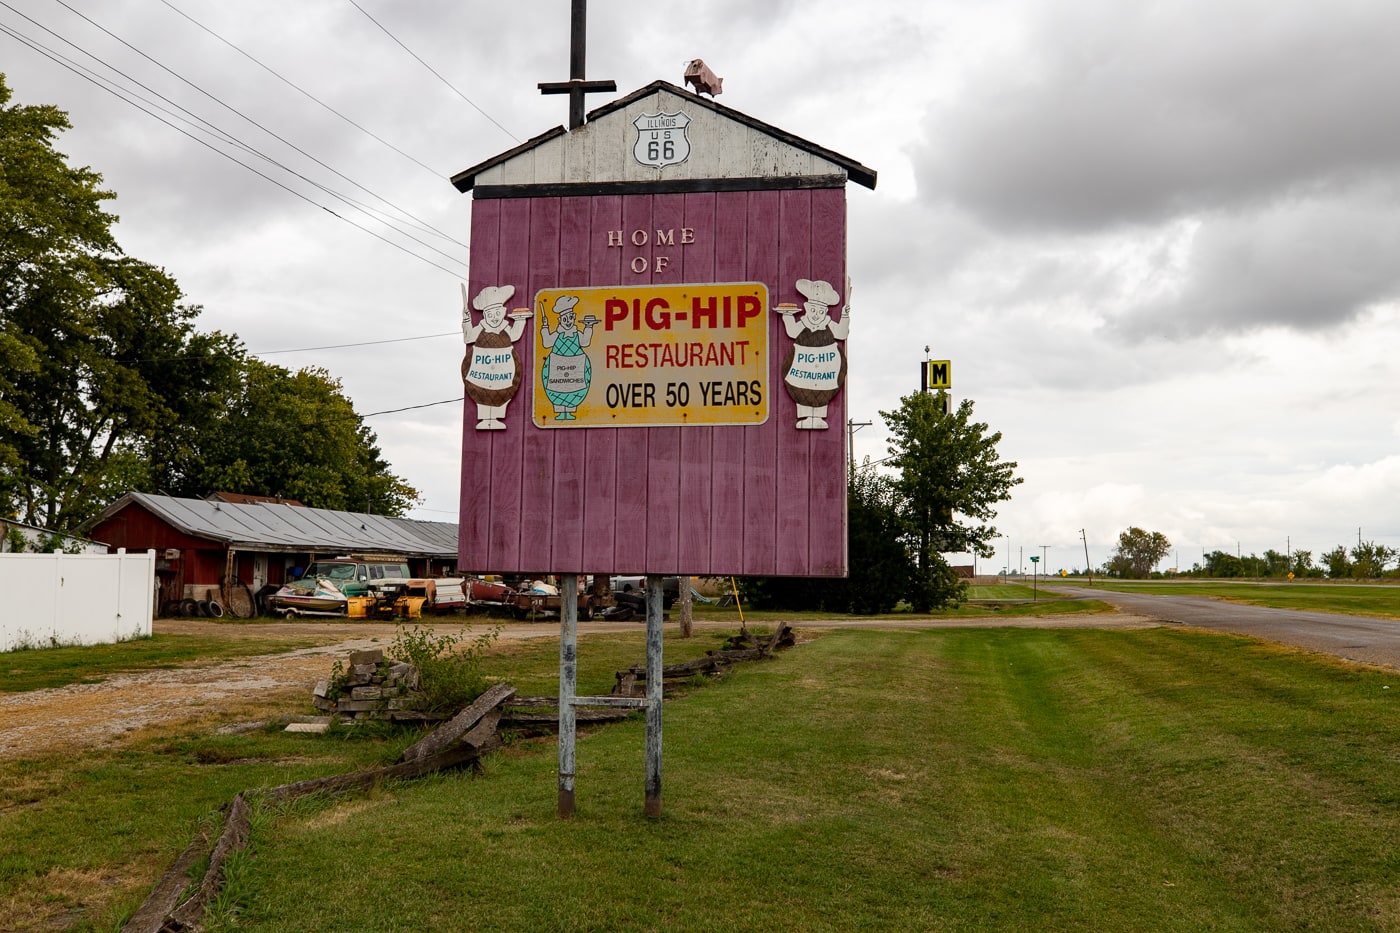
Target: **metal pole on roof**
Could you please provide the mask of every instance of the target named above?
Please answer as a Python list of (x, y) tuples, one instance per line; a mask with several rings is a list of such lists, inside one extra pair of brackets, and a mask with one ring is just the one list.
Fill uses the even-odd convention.
[(563, 82), (542, 82), (537, 85), (543, 94), (568, 94), (570, 98), (569, 107), (569, 130), (575, 130), (583, 126), (585, 121), (585, 111), (584, 100), (587, 93), (617, 90), (613, 80), (600, 80), (590, 81), (585, 79), (586, 33), (586, 0), (571, 0), (570, 80)]
[[(581, 82), (585, 77), (587, 0), (571, 0), (570, 80)], [(569, 126), (571, 130), (581, 127), (584, 122), (584, 94), (580, 90), (570, 94)]]
[(573, 816), (575, 803), (576, 708), (575, 703), (577, 680), (577, 574), (562, 574), (560, 581), (560, 610), (561, 628), (560, 647), (558, 757), (558, 814), (561, 819)]

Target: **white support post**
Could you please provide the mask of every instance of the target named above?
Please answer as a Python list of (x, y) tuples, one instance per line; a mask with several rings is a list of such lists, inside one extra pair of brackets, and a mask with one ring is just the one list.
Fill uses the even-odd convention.
[(122, 636), (123, 585), (126, 568), (126, 550), (123, 546), (117, 549), (118, 559), (117, 563), (116, 610), (114, 624), (113, 643), (121, 642)]
[(560, 818), (570, 818), (574, 812), (575, 798), (576, 714), (575, 702), (577, 683), (577, 574), (562, 574), (560, 580), (560, 616), (561, 624), (560, 647), (558, 755), (558, 814)]
[(663, 672), (662, 674), (663, 577), (649, 574), (646, 579), (647, 635), (646, 640), (647, 700), (645, 748), (646, 764), (644, 814), (649, 817), (661, 816)]

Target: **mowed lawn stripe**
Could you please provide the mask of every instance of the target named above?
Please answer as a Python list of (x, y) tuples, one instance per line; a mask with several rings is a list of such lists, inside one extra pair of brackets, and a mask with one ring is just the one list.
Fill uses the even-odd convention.
[[(1118, 687), (1131, 690), (1114, 704), (1126, 714), (1130, 739), (1119, 744), (1120, 755), (1157, 795), (1162, 825), (1172, 827), (1192, 855), (1229, 881), (1235, 894), (1250, 897), (1272, 915), (1287, 915), (1291, 928), (1308, 918), (1329, 917), (1320, 929), (1358, 928), (1334, 919), (1357, 910), (1380, 919), (1383, 930), (1400, 920), (1400, 859), (1393, 843), (1400, 838), (1400, 750), (1397, 746), (1395, 676), (1234, 636), (1160, 629), (1154, 633), (1152, 652), (1121, 652), (1115, 661)], [(1100, 650), (1114, 645), (1113, 637), (1095, 641)]]
[[(1153, 929), (1250, 928), (1259, 914), (1214, 873), (1195, 859), (1171, 822), (1159, 819), (1160, 800), (1114, 747), (1124, 732), (1123, 720), (1133, 718), (1131, 687), (1104, 670), (1095, 650), (1109, 633), (1033, 632), (1005, 630), (994, 632), (949, 632), (942, 636), (945, 652), (961, 661), (958, 680), (970, 685), (962, 703), (947, 707), (948, 728), (956, 732), (968, 761), (955, 772), (959, 780), (948, 789), (958, 796), (953, 815), (960, 833), (960, 851), (974, 854), (962, 886), (955, 890), (971, 917), (1002, 928), (1107, 929)], [(1127, 644), (1141, 644), (1142, 633), (1125, 633)]]
[[(1384, 849), (1400, 836), (1393, 778), (1379, 765), (1399, 748), (1393, 703), (1380, 695), (1388, 677), (1229, 637), (1163, 627), (1148, 631), (950, 630), (832, 633), (666, 706), (665, 817), (641, 818), (642, 725), (634, 721), (587, 734), (579, 743), (578, 813), (571, 822), (554, 819), (553, 742), (525, 743), (496, 758), (483, 779), (444, 778), (277, 819), (257, 835), (240, 923), (250, 928), (405, 929), (435, 927), (574, 930), (818, 930), (959, 929), (1154, 930), (1393, 929), (1397, 922), (1396, 863)], [(1348, 777), (1347, 762), (1360, 762), (1363, 775)]]

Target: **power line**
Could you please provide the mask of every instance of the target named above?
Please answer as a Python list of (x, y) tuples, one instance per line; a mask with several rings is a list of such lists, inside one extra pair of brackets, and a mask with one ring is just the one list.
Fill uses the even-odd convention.
[[(148, 103), (193, 127), (199, 122), (208, 128), (203, 131), (222, 136), (229, 144), (242, 148), (250, 154), (257, 154), (254, 149), (220, 128), (113, 65), (103, 60), (52, 29), (20, 11), (4, 0), (0, 0), (0, 4), (33, 25), (116, 74), (187, 115), (189, 120), (147, 98), (142, 98)], [(10, 28), (5, 28), (8, 35), (55, 60), (60, 59), (81, 70), (97, 80), (107, 82), (115, 87), (115, 83), (51, 48)]]
[(451, 239), (449, 235), (441, 231), (329, 165), (203, 88), (199, 86), (74, 8), (64, 0), (55, 0), (62, 6), (111, 38), (120, 43), (215, 103), (312, 161), (402, 214), (425, 229)]
[(351, 406), (351, 414), (346, 415), (319, 417), (312, 421), (302, 423), (302, 427), (311, 427), (329, 422), (342, 421), (360, 421), (366, 418), (382, 415), (398, 413), (463, 402), (465, 397), (456, 397), (456, 398), (398, 408), (365, 413), (357, 413), (353, 411), (353, 403), (347, 398), (343, 399)]
[[(462, 272), (452, 270), (416, 253), (404, 246), (312, 199), (175, 124), (148, 109), (142, 105), (157, 106), (141, 99), (134, 100), (98, 76), (62, 55), (4, 25), (0, 25), (0, 30), (40, 54), (59, 64), (98, 87), (221, 156), (255, 174), (277, 187), (425, 263), (459, 278)], [(266, 156), (234, 140), (234, 144), (251, 154), (261, 157), (331, 195), (354, 205), (341, 195), (283, 166)], [(394, 226), (394, 231), (458, 264), (466, 266), (466, 262), (450, 256)], [(0, 0), (0, 5), (10, 6)]]
[[(347, 348), (423, 340), (458, 335), (458, 331), (443, 333), (334, 345), (262, 351), (245, 351), (251, 356), (260, 356)], [(125, 365), (137, 363), (179, 362), (188, 359), (185, 357), (163, 357), (155, 358), (122, 359), (115, 362)], [(0, 31), (5, 28), (0, 25)]]
[(353, 127), (359, 130), (405, 158), (413, 162), (440, 180), (444, 175), (360, 124), (312, 94), (205, 24), (197, 20), (167, 0), (161, 0), (162, 3), (194, 25), (225, 44), (287, 85)]
[[(427, 243), (398, 226), (398, 219), (312, 179), (260, 152), (198, 115), (113, 66), (105, 62), (43, 25), (25, 16), (30, 22), (175, 108), (189, 115), (188, 119), (176, 112), (115, 83), (53, 49), (2, 24), (0, 30), (55, 62), (61, 64), (110, 93), (137, 107), (156, 119), (162, 119), (123, 95), (128, 94), (186, 124), (198, 132), (205, 133), (261, 159), (386, 225), (399, 234), (451, 261), (466, 266), (465, 262)], [(13, 10), (4, 0), (0, 0), (0, 5)]]
[(451, 83), (385, 27), (354, 0), (348, 0), (351, 4), (384, 33), (444, 84), (489, 121), (517, 143), (522, 141), (518, 138)]
[(365, 418), (384, 414), (399, 413), (407, 411), (456, 403), (464, 401), (464, 396), (450, 399), (399, 408), (366, 413), (356, 417)]
[(428, 507), (419, 505), (412, 508), (411, 511), (425, 511), (443, 514), (454, 515), (458, 515), (460, 514), (459, 510), (447, 510), (430, 508)]
[(357, 347), (412, 341), (458, 335), (458, 331), (399, 338), (324, 346), (265, 351), (249, 351), (251, 355), (262, 356), (288, 353), (305, 352)]

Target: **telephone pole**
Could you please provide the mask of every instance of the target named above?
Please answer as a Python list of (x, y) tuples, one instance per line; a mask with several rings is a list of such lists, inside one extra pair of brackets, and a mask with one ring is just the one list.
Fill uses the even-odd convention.
[(858, 422), (848, 419), (847, 430), (848, 428), (848, 441), (849, 467), (852, 476), (856, 470), (853, 445), (853, 440), (855, 431), (862, 427), (871, 426), (872, 422)]
[(1087, 538), (1085, 529), (1081, 528), (1081, 538), (1084, 544), (1086, 563), (1086, 571), (1088, 575), (1088, 585), (1092, 588), (1092, 567), (1089, 560), (1089, 556), (1087, 546)]

